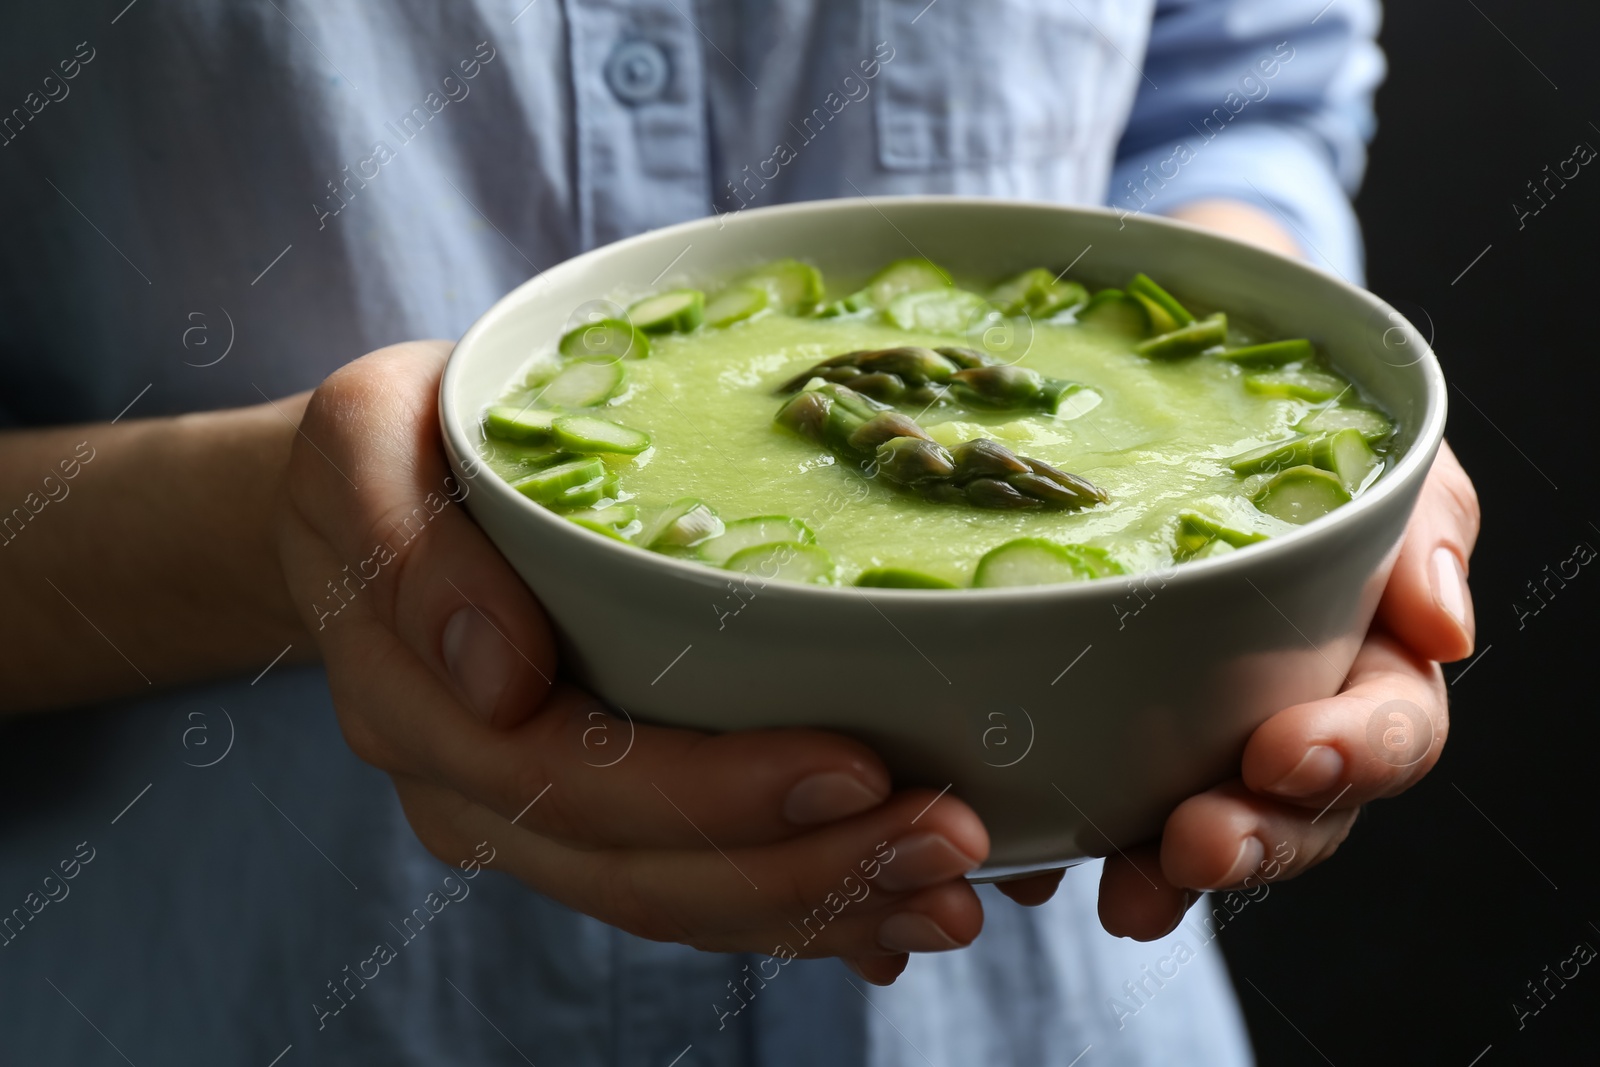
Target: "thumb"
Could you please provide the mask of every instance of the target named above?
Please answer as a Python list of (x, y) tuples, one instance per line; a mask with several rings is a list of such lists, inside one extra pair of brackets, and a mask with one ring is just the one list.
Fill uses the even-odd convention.
[(340, 369), (316, 390), (307, 407), (289, 466), (288, 490), (291, 509), (320, 543), (297, 564), (308, 623), (330, 662), (337, 654), (364, 660), (382, 645), (368, 627), (389, 631), (434, 673), (479, 720), (504, 729), (524, 721), (545, 700), (555, 675), (554, 643), (547, 618), (520, 578), (463, 509), (474, 479), (455, 476), (445, 461), (437, 417), (437, 387), (450, 346), (444, 342), (416, 342), (376, 351)]
[(1480, 529), (1480, 508), (1473, 484), (1447, 444), (1443, 444), (1426, 480), (1408, 526), (1394, 568), (1378, 608), (1378, 620), (1397, 637), (1426, 659), (1449, 663), (1472, 654), (1475, 640), (1475, 618), (1467, 579), (1469, 559)]

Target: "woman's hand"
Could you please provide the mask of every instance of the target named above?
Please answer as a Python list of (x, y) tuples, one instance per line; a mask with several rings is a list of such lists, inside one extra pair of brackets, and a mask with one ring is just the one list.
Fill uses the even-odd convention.
[(523, 583), (460, 506), (474, 487), (453, 477), (442, 453), (435, 403), (447, 343), (397, 345), (357, 360), (330, 377), (310, 398), (296, 439), (277, 523), (280, 552), (291, 593), (324, 658), (343, 733), (358, 756), (390, 773), (411, 825), (431, 853), (451, 865), (485, 857), (552, 899), (637, 935), (715, 950), (850, 958), (863, 978), (890, 982), (904, 966), (907, 952), (959, 947), (979, 934), (982, 908), (963, 875), (987, 858), (988, 837), (976, 815), (961, 801), (919, 789), (893, 794), (883, 763), (861, 743), (812, 730), (760, 731), (718, 735), (634, 725), (608, 717), (598, 701), (559, 679), (552, 625)]
[[(1372, 626), (1339, 695), (1281, 710), (1254, 732), (1244, 751), (1241, 777), (1185, 801), (1168, 817), (1161, 840), (1106, 859), (1101, 881), (1099, 911), (1103, 926), (1113, 934), (1149, 941), (1172, 931), (1202, 890), (1235, 888), (1294, 877), (1331, 856), (1348, 833), (1362, 804), (1401, 793), (1421, 779), (1436, 763), (1448, 731), (1448, 699), (1439, 663), (1462, 659), (1473, 652), (1474, 616), (1466, 581), (1467, 565), (1479, 528), (1479, 509), (1472, 483), (1446, 444), (1430, 471)], [(1032, 904), (1048, 899), (1061, 875), (1053, 873), (1001, 886), (1017, 901)]]

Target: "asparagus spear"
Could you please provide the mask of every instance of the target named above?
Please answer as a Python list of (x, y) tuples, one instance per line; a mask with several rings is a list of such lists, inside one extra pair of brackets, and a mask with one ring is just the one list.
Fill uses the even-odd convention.
[(1108, 501), (1108, 495), (1088, 481), (1035, 459), (1015, 455), (996, 441), (981, 439), (967, 442), (950, 451), (932, 440), (915, 421), (837, 383), (828, 383), (796, 395), (783, 405), (776, 417), (776, 423), (819, 443), (837, 455), (865, 465), (873, 475), (896, 488), (936, 502), (963, 502), (982, 507), (1079, 509)]
[[(1067, 397), (1086, 388), (1080, 383), (1047, 377), (1030, 368), (1001, 364), (978, 350), (956, 346), (933, 349), (916, 346), (904, 346), (886, 349), (853, 351), (821, 361), (780, 385), (779, 394), (794, 392), (816, 377), (832, 383), (848, 383), (850, 389), (888, 404), (904, 399), (922, 404), (951, 397), (970, 407), (991, 410), (1037, 410), (1056, 413)], [(947, 383), (952, 388), (946, 392), (936, 388)]]

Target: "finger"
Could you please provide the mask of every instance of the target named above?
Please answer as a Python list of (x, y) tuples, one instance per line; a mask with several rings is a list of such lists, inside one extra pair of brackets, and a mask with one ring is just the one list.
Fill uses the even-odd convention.
[(289, 523), (298, 522), (308, 537), (292, 539), (303, 548), (287, 561), (306, 623), (324, 646), (356, 639), (357, 621), (373, 621), (395, 633), (482, 721), (509, 726), (524, 719), (546, 695), (555, 673), (554, 641), (547, 620), (530, 592), (461, 507), (473, 486), (450, 472), (443, 455), (436, 413), (438, 382), (450, 346), (442, 342), (420, 342), (387, 348), (351, 363), (330, 377), (313, 395), (302, 420), (288, 475)]
[(987, 854), (987, 838), (971, 809), (945, 798), (913, 825), (912, 821), (933, 794), (923, 791), (904, 794), (875, 812), (780, 845), (741, 849), (578, 851), (519, 829), (493, 813), (427, 782), (399, 777), (396, 783), (417, 834), (435, 854), (476, 841), (489, 841), (496, 853), (493, 863), (559, 901), (641, 937), (689, 944), (708, 951), (751, 951), (772, 954), (780, 947), (799, 957), (893, 955), (909, 951), (935, 951), (967, 944), (981, 931), (982, 909), (975, 892), (961, 877)]
[(844, 960), (845, 965), (853, 972), (864, 980), (874, 985), (885, 986), (891, 985), (906, 968), (910, 957), (906, 953), (896, 955), (859, 957)]
[(1042, 905), (1052, 898), (1060, 884), (1065, 872), (1065, 868), (996, 883), (996, 888), (1002, 893), (1019, 905), (1030, 907)]
[(1447, 444), (1443, 444), (1423, 487), (1378, 609), (1378, 620), (1425, 658), (1448, 663), (1471, 655), (1475, 639), (1475, 614), (1467, 583), (1468, 563), (1480, 529), (1480, 510), (1474, 486)]
[(1337, 696), (1281, 710), (1252, 734), (1242, 759), (1242, 780), (1252, 791), (1313, 810), (1354, 808), (1377, 798), (1397, 795), (1428, 773), (1439, 758), (1449, 730), (1448, 700), (1440, 668), (1380, 629), (1369, 633), (1351, 668), (1347, 688)]
[(1344, 839), (1358, 814), (1356, 809), (1316, 813), (1300, 807), (1279, 803), (1252, 793), (1236, 780), (1189, 799), (1177, 808), (1165, 823), (1160, 850), (1161, 869), (1169, 883), (1198, 891), (1246, 885), (1246, 878), (1266, 883), (1297, 875), (1330, 855)]
[(533, 718), (509, 730), (493, 728), (453, 702), (451, 691), (380, 626), (351, 630), (351, 647), (329, 660), (329, 681), (337, 705), (381, 708), (381, 724), (359, 715), (341, 715), (347, 738), (359, 756), (389, 771), (424, 778), (454, 790), (530, 830), (578, 847), (730, 847), (782, 840), (816, 825), (868, 811), (889, 796), (890, 779), (880, 760), (862, 742), (811, 730), (745, 731), (719, 735), (644, 725), (610, 716), (593, 697), (569, 685), (559, 685)]
[(1160, 846), (1154, 843), (1134, 847), (1105, 859), (1099, 889), (1098, 914), (1103, 927), (1112, 935), (1146, 941), (1162, 937), (1174, 930), (1198, 895), (1171, 883), (1164, 874), (1160, 860)]

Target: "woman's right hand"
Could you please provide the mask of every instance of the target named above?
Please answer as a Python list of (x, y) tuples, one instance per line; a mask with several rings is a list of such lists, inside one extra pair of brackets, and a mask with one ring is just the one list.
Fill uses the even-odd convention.
[(390, 773), (413, 830), (432, 854), (452, 865), (485, 855), (534, 889), (576, 910), (640, 936), (715, 951), (845, 957), (869, 981), (892, 982), (911, 951), (934, 951), (969, 944), (982, 926), (981, 906), (962, 876), (987, 857), (988, 837), (976, 814), (957, 798), (917, 789), (891, 794), (888, 772), (868, 747), (840, 736), (809, 730), (755, 731), (717, 735), (631, 724), (608, 717), (599, 701), (559, 678), (553, 628), (531, 593), (459, 504), (475, 487), (450, 473), (435, 415), (438, 385), (449, 344), (420, 341), (377, 351), (342, 368), (312, 393), (297, 435), (278, 512), (278, 544), (287, 584), (323, 655), (341, 728), (356, 755)]

